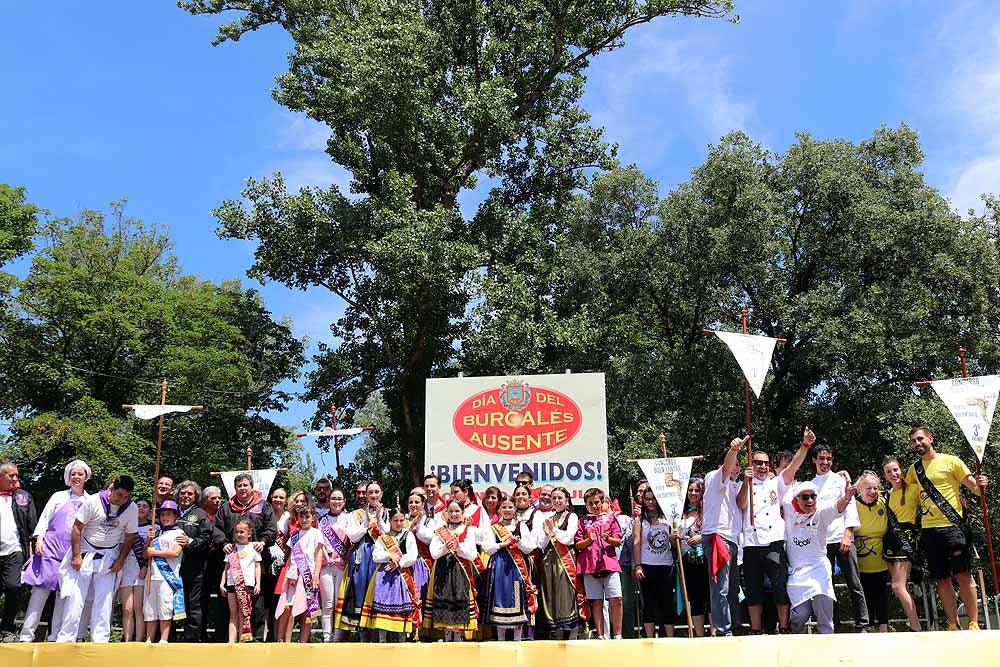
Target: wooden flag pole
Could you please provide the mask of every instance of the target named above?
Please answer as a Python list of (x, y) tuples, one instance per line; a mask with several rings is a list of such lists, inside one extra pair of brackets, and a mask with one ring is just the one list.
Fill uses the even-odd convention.
[[(153, 483), (154, 487), (153, 495), (154, 499), (151, 505), (151, 523), (147, 538), (147, 549), (152, 543), (155, 538), (157, 519), (157, 504), (155, 500), (156, 491), (155, 490), (160, 473), (161, 456), (165, 415), (161, 414), (159, 417), (157, 439), (157, 446), (155, 459)], [(151, 559), (147, 559), (147, 567), (145, 583), (145, 593), (149, 595), (151, 587), (151, 575), (154, 564)], [(161, 406), (166, 405), (166, 400), (168, 384), (164, 377), (161, 384)]]
[[(335, 453), (335, 467), (337, 474), (338, 486), (343, 484), (342, 478), (343, 478), (340, 460), (340, 450), (338, 440), (338, 436), (334, 435), (333, 438), (333, 446)], [(338, 428), (337, 419), (337, 409), (336, 405), (331, 405), (332, 421), (332, 427), (335, 432)]]
[[(679, 533), (675, 540), (677, 551), (677, 559), (680, 575), (688, 629), (689, 638), (694, 638), (694, 633), (693, 624), (688, 593), (686, 585), (686, 579), (682, 554), (682, 548)], [(664, 459), (668, 458), (667, 456), (666, 439), (665, 434), (661, 432), (660, 437), (661, 450)], [(676, 530), (679, 524), (675, 516), (672, 528)]]
[[(980, 492), (979, 496), (987, 540), (987, 546), (993, 582), (994, 594), (995, 597), (1000, 596), (1000, 583), (998, 583), (996, 563), (993, 546), (990, 523), (984, 488), (980, 488)], [(968, 373), (966, 359), (967, 350), (963, 346), (959, 346), (957, 350), (961, 364), (962, 377), (967, 379)], [(977, 479), (982, 473), (982, 467), (978, 454), (975, 458), (976, 473)]]

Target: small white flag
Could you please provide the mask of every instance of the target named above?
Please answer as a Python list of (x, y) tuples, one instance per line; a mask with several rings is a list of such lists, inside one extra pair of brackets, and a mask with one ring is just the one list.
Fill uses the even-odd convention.
[(328, 426), (319, 431), (315, 431), (299, 434), (300, 437), (309, 436), (317, 437), (328, 436), (354, 436), (364, 431), (364, 428), (358, 427), (343, 429), (334, 429)]
[(716, 335), (729, 347), (735, 357), (755, 395), (759, 398), (767, 373), (777, 339), (763, 336), (717, 331)]
[(190, 412), (194, 406), (178, 405), (162, 405), (156, 404), (154, 405), (133, 405), (132, 408), (136, 417), (140, 419), (149, 420), (164, 415), (174, 413), (183, 413)]
[(939, 396), (949, 409), (981, 463), (984, 455), (1000, 389), (1000, 375), (983, 376), (935, 381), (930, 383)]
[(637, 462), (656, 497), (665, 517), (673, 524), (683, 516), (693, 459), (692, 457), (671, 457), (673, 458), (642, 459)]
[(234, 481), (236, 476), (242, 473), (249, 473), (253, 481), (253, 488), (261, 492), (264, 497), (267, 497), (278, 470), (273, 468), (271, 469), (239, 470), (233, 471), (225, 471), (220, 473), (225, 488), (229, 498), (235, 497), (235, 485)]

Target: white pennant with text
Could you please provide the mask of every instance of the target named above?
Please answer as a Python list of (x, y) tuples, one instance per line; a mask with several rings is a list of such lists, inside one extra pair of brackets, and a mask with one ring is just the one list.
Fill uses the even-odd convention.
[(267, 497), (274, 480), (278, 469), (272, 468), (270, 469), (238, 470), (232, 471), (224, 471), (220, 473), (229, 499), (235, 497), (235, 485), (234, 481), (236, 476), (242, 473), (249, 473), (253, 481), (253, 489), (261, 492), (264, 497)]
[(671, 457), (673, 458), (641, 459), (637, 461), (666, 518), (672, 523), (683, 516), (688, 484), (690, 477), (693, 457)]
[(315, 437), (330, 436), (353, 436), (359, 434), (365, 430), (361, 427), (357, 427), (342, 429), (334, 429), (328, 426), (322, 430), (303, 433), (301, 436), (311, 436)]
[(934, 381), (930, 383), (958, 423), (980, 462), (982, 462), (1000, 390), (1000, 375), (985, 376)]
[(773, 352), (777, 339), (763, 336), (717, 331), (716, 335), (729, 347), (737, 361), (755, 395), (759, 398), (768, 369), (770, 365)]
[(153, 419), (162, 415), (174, 413), (183, 413), (190, 412), (194, 406), (182, 405), (164, 405), (154, 404), (152, 405), (136, 405), (132, 406), (134, 413), (137, 418), (146, 420)]

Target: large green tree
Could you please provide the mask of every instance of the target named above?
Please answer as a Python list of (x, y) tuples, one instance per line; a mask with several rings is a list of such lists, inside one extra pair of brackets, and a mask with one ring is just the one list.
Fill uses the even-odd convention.
[(0, 415), (17, 418), (3, 454), (22, 462), (23, 474), (38, 493), (62, 487), (62, 465), (76, 455), (89, 460), (98, 478), (122, 472), (136, 476), (141, 493), (150, 491), (157, 423), (132, 419), (122, 411), (122, 404), (160, 402), (160, 378), (169, 379), (169, 403), (205, 404), (205, 412), (166, 418), (163, 471), (208, 482), (210, 471), (231, 468), (251, 445), (258, 465), (271, 462), (275, 453), (284, 448), (287, 433), (265, 413), (284, 410), (290, 396), (277, 386), (297, 376), (303, 360), (303, 344), (292, 335), (289, 323), (274, 321), (257, 291), (243, 289), (237, 281), (216, 284), (182, 274), (163, 230), (126, 217), (123, 202), (115, 202), (109, 212), (86, 210), (74, 219), (58, 219), (46, 224), (28, 273), (8, 305), (9, 315), (0, 331), (0, 375), (6, 380), (0, 403)]
[(222, 27), (217, 41), (238, 40), (249, 32), (274, 23), (288, 32), (294, 43), (289, 70), (279, 77), (274, 99), (292, 110), (301, 111), (331, 128), (326, 152), (352, 174), (351, 193), (315, 188), (289, 194), (281, 177), (250, 182), (243, 194), (251, 207), (229, 200), (217, 211), (223, 236), (259, 241), (251, 275), (297, 287), (324, 286), (346, 302), (345, 315), (330, 327), (340, 343), (321, 350), (305, 398), (318, 401), (317, 420), (331, 403), (357, 410), (377, 388), (387, 406), (399, 441), (403, 474), (416, 483), (422, 470), (425, 381), (432, 376), (450, 373), (468, 328), (467, 316), (478, 275), (489, 260), (493, 239), (482, 227), (494, 224), (493, 214), (465, 219), (458, 210), (458, 194), (475, 186), (478, 175), (492, 176), (501, 184), (490, 206), (503, 202), (547, 208), (568, 202), (586, 167), (611, 167), (613, 154), (580, 106), (586, 69), (595, 56), (621, 46), (630, 28), (666, 16), (727, 17), (733, 8), (729, 0), (628, 0), (624, 2), (457, 2), (453, 0), (340, 2), (332, 0), (194, 0), (180, 4), (196, 15), (239, 11), (239, 19)]

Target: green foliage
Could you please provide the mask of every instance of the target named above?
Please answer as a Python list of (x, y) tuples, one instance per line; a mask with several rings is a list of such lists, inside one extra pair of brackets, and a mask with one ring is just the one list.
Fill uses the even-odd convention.
[(268, 464), (285, 445), (286, 432), (262, 413), (282, 410), (290, 396), (276, 386), (296, 376), (303, 359), (303, 345), (291, 335), (289, 324), (273, 321), (258, 292), (243, 289), (236, 280), (216, 285), (181, 273), (163, 231), (124, 216), (124, 202), (115, 202), (109, 211), (83, 211), (77, 220), (56, 219), (44, 227), (44, 245), (34, 257), (27, 277), (20, 283), (0, 332), (0, 375), (6, 382), (0, 401), (0, 416), (25, 418), (17, 420), (3, 454), (24, 462), (21, 469), (36, 493), (62, 487), (62, 465), (75, 456), (103, 451), (92, 463), (96, 476), (131, 473), (143, 490), (150, 487), (158, 421), (140, 421), (124, 414), (122, 404), (160, 403), (160, 377), (169, 380), (168, 402), (205, 405), (204, 412), (166, 417), (162, 469), (167, 474), (208, 482), (211, 471), (231, 468), (251, 445), (257, 465)]
[[(275, 100), (329, 126), (328, 155), (352, 174), (352, 198), (335, 187), (288, 193), (281, 177), (247, 183), (243, 201), (226, 201), (217, 211), (223, 236), (257, 241), (258, 247), (250, 275), (299, 287), (323, 285), (347, 303), (345, 315), (330, 327), (340, 343), (321, 349), (304, 398), (318, 403), (317, 421), (331, 403), (347, 407), (348, 418), (378, 389), (387, 407), (397, 437), (402, 473), (414, 484), (422, 477), (425, 379), (454, 373), (458, 350), (470, 332), (468, 310), (479, 297), (476, 281), (492, 260), (494, 239), (477, 220), (467, 221), (457, 212), (458, 193), (475, 185), (478, 173), (496, 178), (501, 184), (488, 210), (531, 208), (539, 215), (554, 215), (585, 182), (585, 169), (613, 167), (614, 153), (580, 106), (586, 68), (596, 55), (621, 46), (627, 30), (662, 16), (729, 17), (733, 4), (727, 0), (657, 0), (585, 3), (518, 2), (462, 3), (445, 0), (341, 3), (328, 0), (195, 0), (179, 4), (195, 15), (240, 11), (239, 19), (221, 27), (217, 42), (240, 39), (244, 34), (270, 24), (280, 25), (295, 42), (288, 72), (279, 77)], [(575, 327), (560, 327), (556, 334), (569, 339)], [(542, 239), (546, 234), (528, 230), (527, 238)]]
[(38, 225), (38, 215), (41, 211), (34, 205), (26, 202), (26, 189), (17, 187), (12, 187), (6, 184), (0, 183), (0, 266), (29, 252), (33, 246), (32, 240)]

